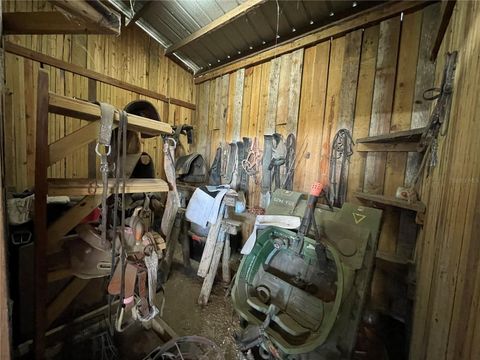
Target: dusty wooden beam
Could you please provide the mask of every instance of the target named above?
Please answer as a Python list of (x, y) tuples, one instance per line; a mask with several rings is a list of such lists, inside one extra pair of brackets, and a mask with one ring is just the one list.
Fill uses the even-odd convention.
[[(2, 355), (5, 360), (10, 360), (11, 356), (11, 332), (9, 310), (9, 290), (7, 276), (8, 272), (7, 267), (7, 248), (8, 240), (6, 239), (6, 235), (5, 218), (6, 220), (5, 207), (4, 190), (3, 175), (5, 172), (3, 152), (0, 158), (0, 215), (0, 293), (2, 296), (0, 299), (0, 349), (2, 349)], [(4, 102), (4, 95), (5, 91), (4, 84), (4, 53), (0, 51), (0, 113), (3, 114), (4, 110), (3, 106)], [(0, 1), (0, 25), (2, 22), (2, 4)], [(0, 38), (3, 34), (2, 27), (0, 27)]]
[(358, 143), (355, 148), (355, 151), (360, 152), (417, 152), (417, 143), (409, 142), (404, 142), (400, 143)]
[(354, 195), (358, 198), (363, 200), (370, 201), (375, 203), (382, 204), (387, 206), (391, 206), (423, 213), (426, 211), (426, 206), (423, 202), (419, 201), (414, 201), (410, 202), (405, 200), (399, 199), (392, 196), (386, 196), (360, 192), (356, 192)]
[(45, 334), (48, 324), (45, 310), (47, 299), (47, 266), (46, 259), (47, 237), (47, 195), (48, 187), (47, 178), (48, 154), (46, 150), (48, 145), (48, 73), (41, 69), (38, 74), (37, 93), (36, 143), (35, 172), (35, 204), (34, 231), (35, 235), (34, 250), (35, 276), (34, 274), (35, 314), (35, 332), (34, 337), (35, 359), (44, 359), (45, 343)]
[(269, 60), (280, 55), (333, 38), (340, 37), (347, 33), (358, 29), (367, 27), (392, 17), (398, 16), (403, 12), (412, 12), (433, 3), (429, 1), (405, 1), (395, 1), (384, 3), (373, 8), (371, 8), (337, 21), (285, 42), (277, 46), (274, 46), (212, 70), (200, 73), (195, 79), (195, 83), (198, 84), (225, 74), (233, 72), (239, 69), (255, 65)]
[(70, 134), (63, 137), (49, 145), (48, 154), (49, 152), (49, 164), (51, 165), (58, 161), (65, 158), (66, 156), (83, 147), (89, 144), (97, 138), (100, 127), (100, 121), (96, 121), (88, 124), (89, 125), (84, 126)]
[(61, 60), (6, 41), (5, 44), (5, 51), (17, 55), (60, 69), (92, 79), (110, 85), (129, 91), (165, 102), (180, 106), (194, 110), (196, 109), (196, 105), (176, 98), (170, 98), (164, 95), (151, 90), (140, 87), (114, 78), (85, 68), (71, 63), (66, 62)]
[(68, 269), (62, 269), (50, 271), (48, 273), (48, 282), (55, 282), (57, 281), (66, 279), (73, 276), (72, 274), (72, 270), (67, 268)]
[(47, 12), (14, 12), (5, 13), (3, 18), (4, 32), (6, 35), (17, 34), (83, 34), (87, 33), (96, 34), (110, 34), (110, 32), (98, 27), (90, 26), (82, 20), (68, 18), (66, 15), (55, 11), (51, 11)]
[(102, 197), (101, 195), (96, 195), (92, 196), (87, 196), (78, 203), (59, 218), (52, 224), (48, 227), (48, 238), (47, 242), (48, 244), (47, 253), (54, 253), (59, 247), (60, 240), (71, 230), (80, 223), (81, 220), (91, 213), (94, 209), (100, 205)]
[(198, 39), (224, 26), (230, 22), (241, 16), (266, 1), (267, 0), (249, 0), (236, 7), (222, 16), (214, 20), (207, 25), (178, 42), (172, 45), (166, 50), (165, 54), (170, 54), (184, 47)]
[(102, 29), (107, 33), (119, 35), (120, 33), (120, 25), (121, 23), (120, 14), (111, 10), (97, 0), (50, 0), (55, 6), (84, 21), (90, 26)]
[[(73, 196), (102, 195), (103, 190), (102, 183), (96, 179), (63, 179), (57, 178), (48, 180), (48, 194), (52, 196), (64, 196), (62, 195)], [(125, 181), (125, 192), (129, 193), (167, 192), (169, 189), (167, 182), (161, 179), (144, 179), (137, 178), (133, 179), (129, 179)], [(112, 194), (114, 189), (115, 179), (111, 178), (108, 183), (108, 193)]]
[(436, 61), (437, 56), (447, 29), (456, 4), (456, 0), (447, 0), (443, 2), (445, 3), (443, 11), (442, 16), (435, 39), (435, 40), (430, 59), (432, 62)]
[[(83, 120), (92, 121), (100, 120), (101, 116), (100, 105), (81, 100), (51, 93), (49, 94), (49, 112), (60, 115), (76, 118)], [(145, 134), (154, 135), (159, 135), (163, 133), (170, 134), (172, 133), (172, 128), (170, 124), (154, 120), (131, 114), (127, 114), (128, 118), (128, 129), (141, 132)], [(115, 124), (119, 122), (119, 116), (118, 112), (115, 112), (114, 119)], [(93, 138), (99, 134), (92, 134)], [(63, 142), (60, 138), (57, 143)], [(83, 131), (81, 127), (78, 131), (78, 132)], [(88, 133), (84, 135), (88, 137)]]
[(129, 21), (126, 25), (126, 27), (128, 27), (135, 23), (148, 11), (151, 6), (153, 2), (153, 0), (149, 0), (142, 3), (142, 7), (136, 11), (132, 18)]
[(48, 306), (46, 313), (47, 322), (49, 326), (56, 320), (78, 295), (85, 287), (88, 284), (89, 280), (74, 278), (62, 291)]

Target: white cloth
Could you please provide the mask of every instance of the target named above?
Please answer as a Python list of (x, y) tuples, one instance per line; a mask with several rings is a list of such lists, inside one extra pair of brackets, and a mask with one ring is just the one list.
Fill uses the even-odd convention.
[(207, 190), (211, 192), (216, 192), (215, 198), (205, 192), (200, 188), (196, 189), (191, 198), (187, 207), (186, 214), (186, 219), (202, 227), (206, 227), (208, 223), (213, 224), (217, 221), (219, 209), (223, 198), (229, 189), (228, 187), (217, 187), (207, 186)]
[(248, 255), (252, 250), (255, 244), (256, 240), (256, 236), (257, 230), (267, 228), (265, 227), (274, 226), (287, 229), (296, 229), (300, 226), (301, 222), (300, 218), (295, 216), (277, 215), (258, 215), (255, 222), (253, 231), (249, 237), (241, 250), (241, 254)]

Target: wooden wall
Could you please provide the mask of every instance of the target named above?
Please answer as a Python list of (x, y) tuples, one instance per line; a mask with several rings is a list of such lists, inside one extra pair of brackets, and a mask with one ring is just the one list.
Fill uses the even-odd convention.
[[(44, 54), (108, 75), (112, 77), (162, 94), (168, 97), (173, 97), (195, 104), (195, 90), (192, 75), (170, 60), (163, 56), (163, 51), (159, 44), (137, 27), (133, 26), (122, 30), (121, 36), (107, 35), (59, 35), (7, 36), (7, 40)], [(17, 191), (22, 191), (32, 186), (33, 181), (36, 78), (40, 63), (18, 56), (6, 53), (6, 80), (5, 139), (6, 163), (11, 164), (6, 173), (6, 186)], [(170, 123), (190, 123), (193, 116), (192, 110), (147, 97), (45, 65), (50, 75), (50, 91), (64, 95), (110, 103), (117, 107), (122, 108), (132, 100), (145, 99), (155, 104), (163, 120)], [(88, 176), (88, 149), (86, 148), (53, 165), (49, 170), (49, 177), (85, 178)], [(55, 115), (51, 115), (49, 141), (53, 141), (76, 130), (86, 122)], [(4, 12), (23, 11), (52, 11), (52, 5), (45, 0), (4, 1)], [(158, 137), (144, 141), (144, 150), (152, 156), (156, 165), (157, 177), (163, 174), (163, 164), (162, 140)]]
[(428, 178), (424, 179), (424, 200), (428, 205), (423, 232), (418, 240), (420, 246), (418, 255), (416, 304), (411, 347), (411, 359), (456, 359), (480, 359), (480, 347), (480, 217), (480, 164), (479, 160), (480, 144), (478, 137), (480, 133), (480, 3), (473, 1), (457, 1), (453, 16), (440, 50), (437, 69), (436, 84), (440, 83), (445, 52), (458, 50), (459, 54), (455, 76), (454, 96), (447, 135), (439, 140), (439, 164)]
[[(297, 165), (294, 182), (294, 190), (307, 192), (314, 181), (328, 182), (330, 148), (335, 133), (343, 127), (352, 131), (353, 139), (421, 127), (427, 123), (431, 104), (422, 99), (423, 91), (433, 85), (436, 67), (429, 59), (440, 8), (438, 3), (417, 11), (393, 17), (378, 24), (350, 32), (345, 35), (290, 53), (261, 64), (245, 68), (199, 84), (195, 124), (206, 137), (196, 139), (195, 149), (206, 156), (210, 164), (219, 142), (230, 142), (244, 136), (256, 137), (263, 145), (263, 134), (278, 132), (285, 134), (292, 132), (297, 134)], [(397, 188), (412, 179), (418, 164), (418, 158), (413, 154), (397, 152), (369, 153), (354, 152), (349, 164), (347, 201), (358, 202), (354, 195), (357, 191), (394, 196)], [(378, 251), (397, 263), (412, 260), (415, 245), (416, 229), (414, 213), (386, 206)], [(394, 287), (387, 271), (376, 268), (372, 297), (375, 308), (389, 312), (405, 313), (407, 283)], [(258, 205), (260, 188), (251, 183), (249, 205)]]
[[(195, 123), (207, 136), (196, 140), (195, 148), (206, 156), (210, 162), (219, 143), (237, 140), (244, 136), (257, 137), (261, 143), (263, 134), (278, 132), (284, 134), (295, 132), (298, 138), (297, 153), (298, 165), (295, 176), (295, 190), (308, 191), (314, 180), (328, 180), (328, 161), (331, 141), (339, 128), (346, 128), (352, 131), (355, 138), (401, 130), (422, 126), (427, 119), (429, 105), (424, 102), (421, 95), (426, 86), (433, 83), (434, 65), (427, 62), (427, 51), (419, 50), (428, 47), (431, 40), (430, 31), (434, 28), (438, 7), (434, 5), (422, 10), (405, 15), (402, 22), (399, 16), (384, 21), (380, 24), (348, 33), (344, 36), (281, 56), (268, 62), (236, 71), (198, 85), (197, 112)], [(404, 182), (407, 159), (405, 154), (391, 153), (387, 154), (372, 154), (365, 159), (359, 154), (354, 155), (349, 178), (349, 199), (353, 200), (353, 192), (361, 190), (392, 195), (396, 187)], [(367, 177), (362, 176), (365, 164), (370, 171)], [(259, 198), (254, 194), (252, 204)]]

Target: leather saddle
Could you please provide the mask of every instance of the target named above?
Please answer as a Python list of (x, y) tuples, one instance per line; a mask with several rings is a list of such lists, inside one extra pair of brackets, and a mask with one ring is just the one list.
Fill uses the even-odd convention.
[(177, 178), (180, 181), (188, 183), (192, 183), (196, 184), (201, 183), (205, 183), (207, 180), (207, 170), (206, 166), (205, 161), (202, 155), (198, 153), (192, 153), (192, 154), (179, 157), (176, 162), (175, 166)]

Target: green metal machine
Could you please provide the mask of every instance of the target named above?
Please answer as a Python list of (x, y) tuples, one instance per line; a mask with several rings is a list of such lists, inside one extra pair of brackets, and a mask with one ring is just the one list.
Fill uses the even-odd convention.
[[(267, 359), (346, 359), (350, 357), (356, 341), (357, 330), (361, 317), (364, 303), (370, 286), (372, 269), (380, 227), (382, 210), (346, 203), (339, 209), (317, 208), (314, 213), (320, 236), (321, 244), (309, 237), (303, 238), (303, 245), (300, 249), (295, 245), (298, 238), (297, 233), (274, 227), (267, 228), (260, 233), (250, 254), (244, 257), (239, 268), (232, 293), (234, 307), (244, 321), (244, 331), (238, 338), (244, 350), (258, 345), (263, 357)], [(273, 195), (267, 214), (303, 216), (306, 205), (305, 195), (278, 189)], [(323, 260), (320, 252), (323, 248)]]

